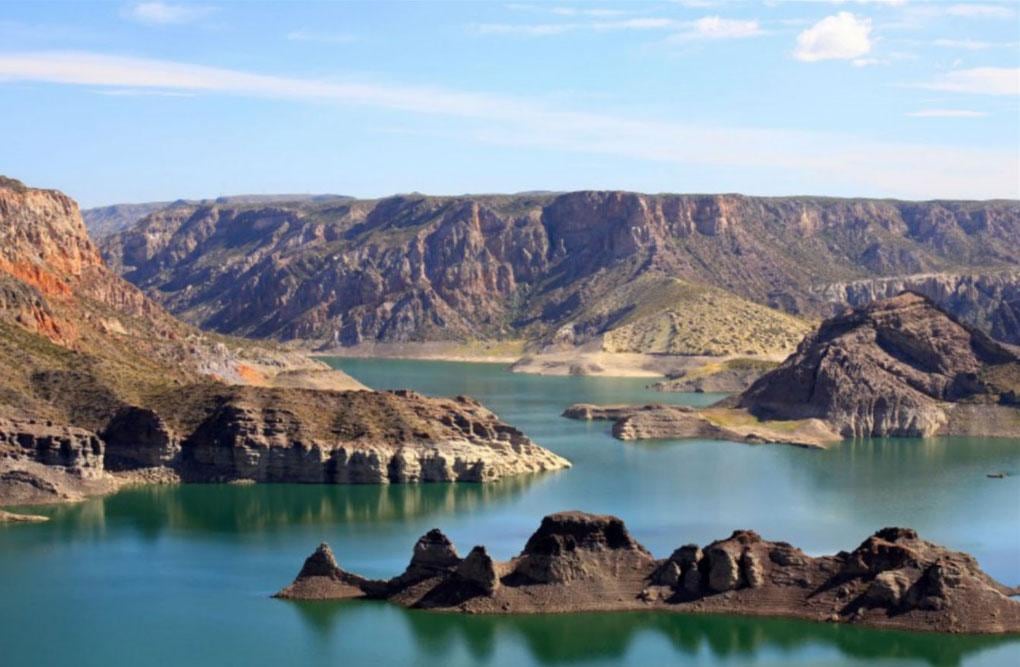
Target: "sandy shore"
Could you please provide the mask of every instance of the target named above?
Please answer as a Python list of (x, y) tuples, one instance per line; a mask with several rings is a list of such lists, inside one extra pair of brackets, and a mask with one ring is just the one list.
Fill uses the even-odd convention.
[(523, 356), (524, 341), (507, 341), (490, 343), (458, 343), (436, 342), (410, 343), (367, 343), (350, 347), (337, 347), (306, 352), (311, 356), (318, 357), (372, 358), (445, 361), (460, 362), (513, 364)]

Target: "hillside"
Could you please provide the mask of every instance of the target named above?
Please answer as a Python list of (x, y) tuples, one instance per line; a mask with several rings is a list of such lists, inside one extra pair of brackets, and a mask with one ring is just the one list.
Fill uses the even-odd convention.
[(811, 329), (808, 323), (797, 317), (745, 300), (719, 289), (675, 279), (643, 276), (613, 292), (612, 298), (600, 302), (576, 319), (591, 321), (607, 317), (611, 313), (619, 313), (616, 320), (604, 326), (602, 349), (608, 352), (643, 352), (657, 354), (719, 356), (734, 354), (756, 355), (789, 354)]
[[(756, 304), (811, 318), (828, 315), (840, 299), (825, 288), (861, 280), (921, 274), (980, 274), (1013, 267), (1020, 252), (1020, 203), (1013, 201), (967, 202), (915, 202), (804, 197), (766, 198), (731, 195), (644, 195), (622, 191), (445, 197), (407, 195), (367, 201), (344, 199), (263, 204), (185, 204), (157, 211), (132, 228), (103, 240), (103, 254), (115, 269), (177, 315), (206, 329), (251, 337), (305, 341), (324, 346), (385, 342), (528, 340), (539, 347), (562, 339), (581, 346), (619, 326), (630, 327), (608, 337), (610, 346), (667, 348), (705, 342), (696, 332), (683, 332), (670, 343), (659, 332), (685, 326), (678, 308), (666, 303), (660, 314), (652, 314), (637, 301), (661, 302), (655, 295), (639, 299), (632, 285), (666, 284), (666, 278), (711, 286)], [(949, 307), (978, 326), (992, 326), (962, 300)], [(767, 328), (781, 319), (769, 311), (754, 311), (755, 326)]]
[(119, 481), (108, 473), (145, 470), (158, 479), (282, 481), (299, 482), (488, 481), (509, 475), (566, 467), (567, 462), (537, 445), (469, 398), (434, 399), (407, 392), (370, 392), (350, 377), (302, 355), (260, 343), (205, 333), (176, 319), (108, 268), (87, 234), (76, 203), (59, 192), (29, 188), (12, 179), (0, 178), (0, 504), (69, 500), (115, 488)]
[(156, 211), (174, 206), (184, 205), (188, 206), (203, 205), (267, 204), (279, 202), (325, 201), (339, 197), (331, 195), (274, 194), (272, 195), (242, 195), (224, 196), (209, 200), (186, 200), (116, 204), (86, 209), (81, 211), (86, 228), (93, 239), (101, 239), (129, 228), (145, 217)]
[(822, 419), (844, 437), (921, 436), (952, 434), (1015, 435), (1020, 426), (1020, 353), (947, 315), (922, 295), (906, 293), (827, 319), (782, 365), (759, 378), (735, 403), (761, 419), (780, 420)]

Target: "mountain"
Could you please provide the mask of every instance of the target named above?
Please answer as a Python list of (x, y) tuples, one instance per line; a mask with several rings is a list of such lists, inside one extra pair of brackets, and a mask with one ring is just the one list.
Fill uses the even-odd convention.
[(875, 301), (894, 296), (904, 291), (911, 291), (923, 295), (944, 310), (1000, 340), (1012, 344), (1020, 344), (1020, 269), (1015, 268), (965, 274), (932, 273), (868, 279), (828, 285), (818, 291), (822, 298), (834, 304), (837, 312), (846, 306), (861, 307)]
[(572, 511), (546, 515), (519, 555), (506, 562), (496, 562), (483, 546), (476, 546), (462, 559), (451, 541), (436, 528), (418, 540), (406, 571), (388, 580), (371, 580), (341, 569), (331, 548), (323, 543), (305, 562), (294, 582), (278, 593), (277, 597), (302, 600), (383, 599), (409, 608), (478, 614), (569, 613), (600, 611), (646, 611), (792, 617), (809, 620), (928, 632), (1015, 633), (1020, 629), (1020, 603), (1009, 598), (1017, 591), (996, 581), (981, 570), (972, 556), (921, 539), (913, 529), (884, 527), (850, 552), (842, 551), (832, 556), (810, 556), (789, 543), (767, 541), (753, 531), (741, 530), (701, 547), (696, 544), (681, 545), (667, 559), (657, 559), (632, 537), (620, 518)]
[(88, 232), (93, 239), (101, 239), (129, 228), (143, 218), (156, 211), (170, 206), (173, 202), (165, 202), (129, 203), (112, 205), (82, 210), (81, 213)]
[(1020, 352), (949, 316), (921, 294), (905, 293), (828, 319), (781, 366), (763, 376), (738, 398), (737, 405), (766, 420), (822, 419), (845, 437), (918, 436), (952, 433), (1015, 435), (1020, 429)]
[(332, 195), (275, 194), (277, 195), (244, 195), (224, 196), (209, 200), (199, 200), (191, 201), (185, 200), (136, 203), (123, 203), (81, 210), (86, 227), (92, 238), (101, 239), (129, 228), (145, 217), (156, 211), (174, 206), (183, 205), (217, 204), (221, 205), (242, 204), (266, 204), (281, 201), (291, 202), (312, 201), (324, 201), (343, 197)]
[[(576, 192), (444, 197), (405, 195), (376, 200), (276, 202), (271, 205), (188, 204), (156, 211), (131, 228), (103, 240), (102, 251), (112, 267), (178, 316), (209, 330), (252, 337), (303, 341), (329, 346), (377, 342), (460, 341), (525, 339), (540, 347), (562, 339), (581, 346), (643, 314), (651, 319), (609, 338), (608, 346), (678, 348), (653, 332), (688, 326), (664, 307), (657, 316), (640, 305), (640, 284), (669, 294), (668, 280), (714, 288), (762, 306), (812, 318), (831, 314), (833, 306), (825, 287), (862, 280), (928, 273), (983, 273), (1014, 267), (1020, 252), (1020, 202), (917, 202), (806, 197), (765, 198), (736, 195), (648, 195), (626, 192)], [(744, 310), (741, 320), (726, 323), (731, 330), (783, 321), (777, 313)]]
[(434, 399), (407, 392), (372, 392), (344, 374), (305, 356), (260, 343), (206, 333), (179, 321), (107, 267), (87, 233), (75, 202), (59, 192), (29, 188), (16, 180), (0, 177), (0, 504), (70, 499), (111, 489), (142, 474), (145, 479), (287, 481), (297, 482), (488, 481), (508, 475), (567, 467), (568, 462), (537, 446), (470, 398)]

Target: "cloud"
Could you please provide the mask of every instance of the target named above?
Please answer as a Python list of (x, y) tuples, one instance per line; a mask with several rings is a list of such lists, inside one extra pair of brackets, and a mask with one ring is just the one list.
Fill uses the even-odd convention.
[(925, 109), (903, 114), (908, 117), (929, 118), (970, 118), (985, 117), (989, 115), (987, 112), (970, 110), (954, 109)]
[(518, 24), (494, 23), (477, 24), (473, 26), (474, 31), (480, 34), (500, 34), (536, 37), (545, 37), (580, 31), (599, 32), (628, 31), (672, 31), (668, 41), (677, 42), (700, 40), (745, 38), (763, 34), (758, 21), (725, 19), (717, 16), (708, 16), (694, 21), (682, 21), (661, 17), (638, 17), (610, 20), (556, 23)]
[(542, 37), (562, 34), (579, 29), (578, 24), (515, 24), (493, 23), (474, 24), (471, 29), (479, 35), (517, 35), (533, 37)]
[(833, 4), (845, 4), (850, 3), (866, 5), (870, 4), (873, 5), (902, 6), (906, 4), (908, 0), (829, 0)]
[(797, 38), (797, 45), (793, 55), (799, 60), (809, 62), (833, 59), (854, 59), (865, 55), (871, 51), (870, 33), (872, 29), (871, 20), (867, 18), (859, 18), (849, 12), (841, 12), (827, 17), (800, 33)]
[(339, 44), (340, 43), (349, 43), (357, 41), (357, 36), (347, 33), (342, 33), (322, 32), (299, 29), (291, 31), (286, 34), (286, 39), (290, 41), (315, 42)]
[(201, 19), (213, 12), (215, 8), (207, 6), (171, 4), (157, 1), (137, 3), (126, 11), (126, 16), (135, 21), (146, 24), (153, 25), (185, 24)]
[(740, 20), (726, 19), (715, 16), (708, 16), (695, 21), (693, 25), (693, 34), (704, 39), (721, 39), (744, 38), (759, 35), (761, 31), (758, 21), (754, 20)]
[(935, 39), (933, 45), (944, 48), (955, 48), (969, 50), (984, 50), (994, 46), (988, 42), (972, 40), (940, 39)]
[(1017, 197), (1020, 168), (1014, 150), (954, 147), (869, 139), (842, 133), (707, 125), (559, 108), (537, 100), (430, 87), (286, 77), (169, 61), (76, 52), (38, 52), (30, 53), (0, 53), (0, 80), (126, 89), (330, 102), (341, 105), (444, 117), (457, 121), (458, 137), (508, 147), (529, 147), (673, 164), (696, 165), (786, 173), (798, 181), (824, 178), (844, 188), (887, 196), (928, 197)]
[(891, 61), (887, 59), (871, 58), (857, 58), (852, 60), (852, 64), (856, 67), (867, 67), (891, 64)]
[(935, 81), (919, 84), (919, 87), (934, 90), (963, 93), (1009, 96), (1020, 96), (1020, 68), (983, 67), (955, 70), (945, 73)]
[(952, 16), (972, 18), (1010, 18), (1015, 15), (1015, 11), (1011, 8), (1000, 5), (992, 4), (978, 4), (956, 4), (945, 8), (945, 14)]
[(544, 5), (525, 3), (510, 3), (503, 6), (508, 10), (515, 11), (551, 14), (559, 16), (566, 16), (609, 17), (625, 15), (631, 12), (625, 10), (597, 7), (577, 7)]
[(159, 97), (195, 97), (195, 93), (180, 91), (172, 91), (126, 88), (118, 88), (116, 89), (96, 90), (95, 93), (100, 95), (114, 97), (144, 97), (148, 96)]

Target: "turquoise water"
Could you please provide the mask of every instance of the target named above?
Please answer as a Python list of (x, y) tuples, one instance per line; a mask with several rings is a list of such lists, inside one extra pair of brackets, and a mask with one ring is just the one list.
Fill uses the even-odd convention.
[(38, 509), (52, 517), (50, 523), (0, 528), (0, 665), (331, 664), (509, 665), (670, 664), (852, 665), (856, 664), (1011, 665), (1020, 663), (1020, 640), (897, 633), (783, 620), (648, 614), (617, 614), (495, 618), (421, 613), (377, 603), (287, 603), (268, 596), (293, 578), (304, 557), (322, 540), (330, 541), (343, 566), (368, 576), (391, 576), (405, 567), (414, 540), (431, 527), (442, 527), (464, 554), (473, 544), (485, 544), (501, 559), (517, 553), (543, 514), (567, 508), (621, 515), (638, 539), (660, 556), (686, 541), (707, 542), (744, 526), (819, 554), (852, 547), (883, 525), (915, 526), (924, 537), (974, 554), (988, 573), (1010, 584), (1020, 583), (1020, 476), (989, 480), (988, 471), (1020, 472), (1020, 440), (959, 439), (847, 443), (829, 451), (697, 441), (623, 443), (610, 438), (607, 424), (567, 421), (558, 414), (571, 402), (708, 402), (715, 397), (650, 393), (642, 380), (510, 375), (497, 365), (338, 359), (333, 363), (375, 388), (407, 387), (432, 394), (472, 394), (542, 444), (574, 461), (569, 471), (487, 485), (319, 487), (292, 485), (141, 488), (74, 506)]

